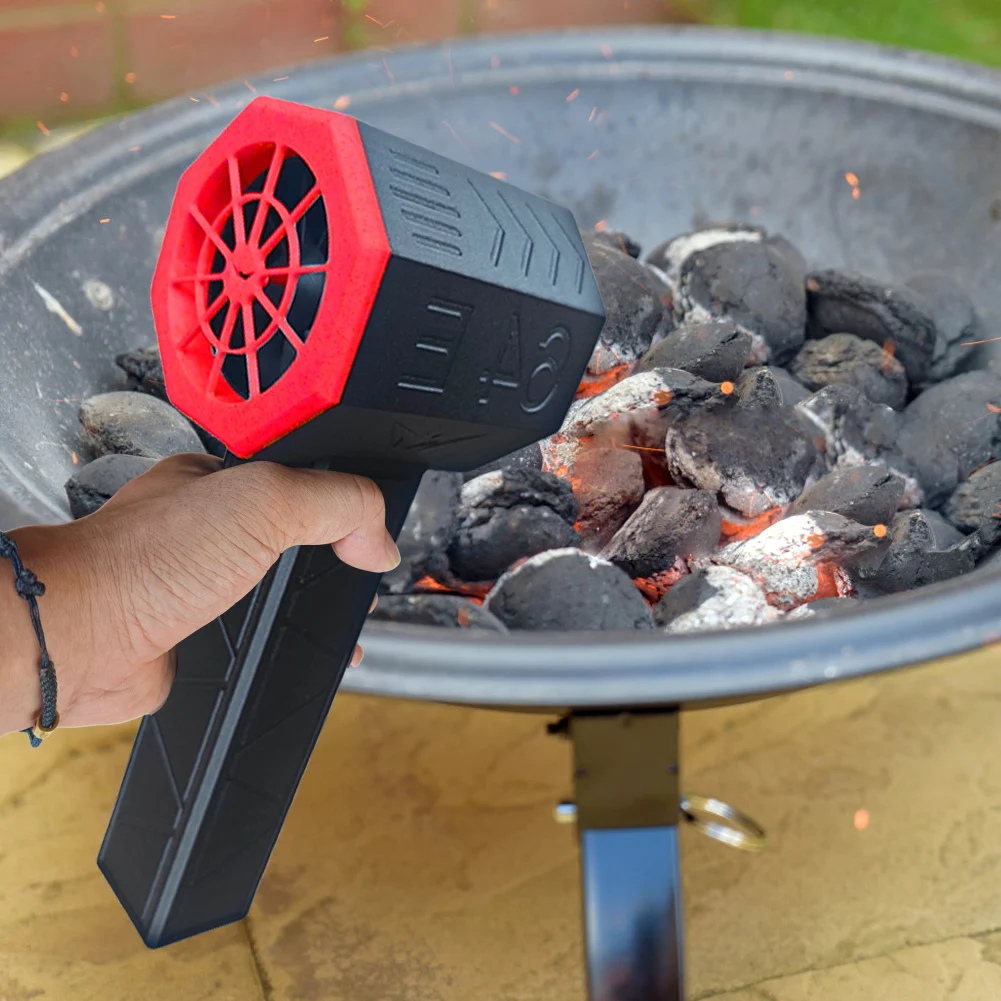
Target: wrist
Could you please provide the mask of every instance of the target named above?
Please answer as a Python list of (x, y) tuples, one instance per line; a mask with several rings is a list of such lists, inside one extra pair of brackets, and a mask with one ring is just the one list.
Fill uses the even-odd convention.
[[(22, 563), (45, 587), (45, 594), (37, 598), (41, 623), (50, 657), (56, 668), (59, 690), (57, 709), (63, 719), (73, 700), (75, 670), (86, 663), (92, 634), (90, 618), (84, 596), (89, 593), (73, 555), (71, 526), (33, 526), (8, 532), (17, 546)], [(14, 571), (7, 559), (0, 562), (0, 710), (0, 735), (26, 729), (34, 725), (42, 706), (40, 681), (41, 649), (32, 625), (29, 604), (16, 592)]]

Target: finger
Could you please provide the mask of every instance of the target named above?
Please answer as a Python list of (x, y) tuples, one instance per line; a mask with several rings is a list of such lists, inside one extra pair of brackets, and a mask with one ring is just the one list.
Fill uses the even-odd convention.
[(379, 600), (378, 593), (373, 598), (369, 609), (369, 613), (375, 610)]
[(356, 645), (354, 651), (350, 664), (351, 667), (358, 667), (362, 661), (364, 655), (364, 651), (361, 645)]
[(212, 520), (223, 537), (230, 533), (261, 543), (270, 549), (274, 557), (292, 546), (333, 544), (337, 555), (348, 564), (367, 571), (384, 572), (400, 564), (399, 553), (385, 526), (385, 508), (382, 495), (375, 483), (362, 477), (326, 471), (290, 468), (263, 462), (254, 462), (228, 469), (197, 484), (199, 494), (212, 495), (208, 502), (213, 511)]

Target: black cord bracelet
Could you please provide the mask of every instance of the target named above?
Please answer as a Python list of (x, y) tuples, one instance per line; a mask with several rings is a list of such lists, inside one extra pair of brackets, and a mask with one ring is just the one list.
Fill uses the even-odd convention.
[(37, 598), (45, 594), (45, 587), (30, 570), (24, 567), (13, 538), (0, 531), (0, 558), (10, 559), (15, 575), (15, 587), (19, 596), (27, 601), (33, 628), (41, 650), (41, 659), (39, 674), (42, 697), (42, 710), (33, 726), (24, 731), (28, 736), (32, 747), (38, 747), (47, 736), (58, 726), (59, 720), (57, 709), (57, 683), (55, 667), (49, 657), (40, 618)]

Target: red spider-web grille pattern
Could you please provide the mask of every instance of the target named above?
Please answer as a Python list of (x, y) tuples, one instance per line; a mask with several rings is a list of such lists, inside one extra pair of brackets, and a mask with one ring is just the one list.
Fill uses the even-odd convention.
[(194, 227), (188, 246), (195, 265), (171, 276), (173, 284), (188, 290), (193, 297), (195, 324), (177, 342), (178, 350), (205, 359), (206, 348), (212, 360), (199, 368), (206, 373), (205, 392), (218, 397), (252, 399), (269, 390), (299, 356), (314, 320), (328, 269), (326, 218), (320, 186), (302, 158), (281, 143), (252, 147), (227, 157), (225, 166), (216, 171), (205, 197), (189, 205), (189, 225)]

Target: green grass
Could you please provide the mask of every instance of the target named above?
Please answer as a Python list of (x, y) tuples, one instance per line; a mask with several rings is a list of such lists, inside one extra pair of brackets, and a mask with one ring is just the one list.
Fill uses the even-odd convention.
[(697, 21), (713, 24), (809, 33), (867, 40), (884, 44), (925, 50), (1001, 67), (1001, 0), (842, 0), (688, 0), (683, 5)]

